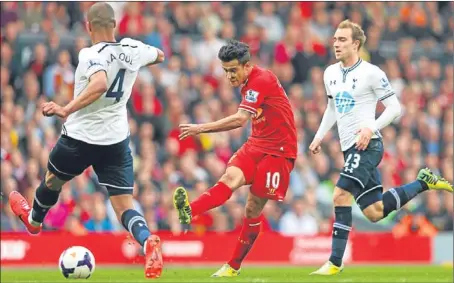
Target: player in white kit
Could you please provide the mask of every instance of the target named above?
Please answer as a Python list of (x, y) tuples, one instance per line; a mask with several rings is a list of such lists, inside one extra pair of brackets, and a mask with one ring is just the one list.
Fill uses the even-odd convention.
[[(359, 56), (359, 50), (366, 40), (364, 33), (359, 25), (346, 20), (339, 25), (335, 33), (333, 45), (336, 58), (339, 62), (329, 66), (324, 73), (324, 82), (328, 100), (328, 104), (319, 128), (309, 148), (312, 153), (316, 154), (320, 152), (322, 139), (332, 126), (337, 122), (341, 146), (344, 156), (345, 164), (335, 188), (333, 197), (335, 216), (332, 237), (332, 252), (328, 262), (312, 274), (323, 275), (333, 275), (342, 271), (343, 267), (342, 261), (352, 221), (351, 203), (353, 197), (365, 216), (372, 222), (376, 222), (386, 217), (390, 212), (397, 210), (418, 194), (429, 189), (453, 191), (452, 185), (442, 178), (433, 174), (429, 169), (422, 169), (414, 182), (396, 188), (392, 188), (384, 193), (379, 172), (377, 168), (381, 161), (384, 151), (380, 130), (388, 125), (401, 114), (401, 106), (385, 73), (378, 67), (362, 60)], [(375, 117), (376, 105), (380, 100), (386, 108), (376, 121)]]
[(66, 120), (63, 126), (61, 136), (50, 154), (45, 178), (37, 189), (32, 209), (25, 198), (17, 192), (12, 192), (9, 197), (10, 204), (14, 212), (22, 221), (30, 233), (36, 234), (41, 231), (43, 221), (48, 211), (57, 201), (63, 184), (80, 174), (88, 167), (92, 166), (99, 179), (99, 183), (107, 188), (113, 208), (122, 224), (143, 247), (146, 255), (146, 267), (145, 272), (147, 277), (159, 277), (162, 269), (162, 260), (159, 237), (150, 233), (145, 220), (134, 208), (132, 195), (134, 183), (133, 162), (129, 145), (129, 127), (126, 106), (140, 68), (147, 65), (164, 62), (164, 53), (158, 49), (128, 37), (116, 43), (114, 33), (116, 23), (112, 7), (105, 3), (97, 3), (90, 7), (87, 16), (87, 25), (93, 45), (80, 51), (78, 64), (75, 74), (74, 98), (70, 103), (63, 107), (53, 102), (44, 103), (41, 110), (45, 116), (57, 116)]

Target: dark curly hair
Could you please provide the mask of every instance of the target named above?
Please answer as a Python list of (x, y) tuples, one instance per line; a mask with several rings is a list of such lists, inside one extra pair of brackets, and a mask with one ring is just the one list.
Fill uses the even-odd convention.
[(228, 62), (232, 61), (236, 59), (239, 63), (244, 65), (245, 64), (250, 61), (251, 56), (249, 50), (249, 46), (245, 43), (239, 41), (233, 40), (229, 40), (226, 45), (222, 46), (220, 50), (219, 49), (218, 58), (223, 62)]

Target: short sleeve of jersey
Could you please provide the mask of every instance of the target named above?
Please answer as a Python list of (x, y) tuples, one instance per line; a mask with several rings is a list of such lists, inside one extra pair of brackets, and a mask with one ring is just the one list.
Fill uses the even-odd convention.
[(372, 79), (371, 81), (373, 90), (376, 96), (379, 101), (382, 101), (396, 94), (390, 83), (386, 75), (381, 69), (377, 67), (376, 70), (373, 70), (372, 75)]
[(144, 66), (154, 63), (158, 57), (158, 52), (157, 48), (154, 47), (143, 43), (139, 41), (137, 41), (137, 45), (139, 49), (140, 59), (141, 65)]
[(129, 38), (125, 38), (121, 40), (122, 45), (123, 44), (128, 45), (133, 48), (135, 49), (137, 48), (139, 64), (143, 67), (144, 66), (154, 63), (158, 57), (158, 49), (152, 46), (146, 44), (138, 40), (133, 39)]
[(99, 71), (105, 71), (107, 74), (107, 67), (105, 62), (99, 53), (91, 49), (85, 48), (87, 49), (82, 49), (79, 54), (79, 67), (81, 67), (83, 72), (84, 76), (88, 79), (94, 74)]
[(255, 115), (257, 113), (257, 109), (261, 106), (264, 100), (265, 92), (267, 85), (265, 81), (258, 79), (259, 80), (250, 81), (243, 87), (244, 89), (242, 92), (242, 100), (238, 108), (249, 112)]

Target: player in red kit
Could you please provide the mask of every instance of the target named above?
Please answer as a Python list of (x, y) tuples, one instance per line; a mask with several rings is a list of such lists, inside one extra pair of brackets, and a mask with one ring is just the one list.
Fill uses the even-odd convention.
[(212, 123), (198, 124), (184, 124), (180, 125), (181, 132), (180, 139), (199, 134), (227, 131), (244, 126), (248, 120), (252, 118), (252, 133), (247, 141), (232, 157), (229, 162), (225, 173), (216, 184), (197, 199), (190, 203), (185, 189), (181, 187), (177, 188), (174, 193), (174, 206), (178, 210), (180, 222), (184, 224), (190, 224), (193, 217), (201, 214), (213, 208), (223, 205), (231, 196), (234, 191), (244, 185), (251, 185), (245, 209), (245, 217), (241, 233), (232, 257), (227, 264), (212, 275), (216, 277), (231, 277), (239, 275), (241, 263), (251, 248), (259, 233), (262, 219), (262, 211), (268, 199), (282, 201), (285, 197), (289, 184), (290, 173), (293, 168), (297, 153), (297, 137), (293, 112), (285, 92), (277, 78), (271, 71), (263, 69), (250, 63), (249, 45), (236, 41), (230, 41), (221, 48), (218, 55), (227, 78), (232, 86), (241, 88), (242, 99), (237, 113)]

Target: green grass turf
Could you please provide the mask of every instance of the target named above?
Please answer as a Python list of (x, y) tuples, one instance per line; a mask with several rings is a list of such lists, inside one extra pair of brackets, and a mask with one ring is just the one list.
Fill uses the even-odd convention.
[[(314, 271), (315, 267), (252, 267), (244, 266), (241, 276), (233, 278), (210, 278), (211, 274), (216, 271), (216, 267), (190, 268), (170, 267), (164, 269), (161, 279), (144, 279), (143, 270), (136, 267), (126, 268), (128, 267), (114, 268), (98, 267), (90, 279), (81, 282), (175, 282), (181, 283), (186, 282), (251, 282), (255, 283), (262, 282), (453, 282), (453, 271), (452, 267), (435, 266), (348, 266), (340, 275), (325, 277), (308, 276), (310, 272)], [(6, 269), (2, 268), (1, 275), (1, 282), (65, 282), (80, 281), (66, 279), (60, 274), (58, 269)]]

